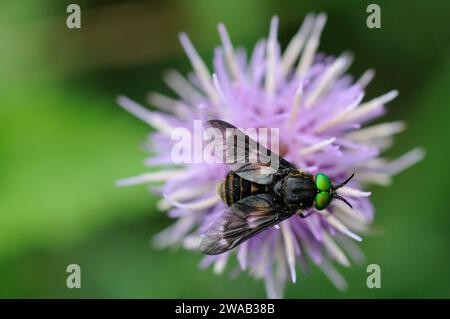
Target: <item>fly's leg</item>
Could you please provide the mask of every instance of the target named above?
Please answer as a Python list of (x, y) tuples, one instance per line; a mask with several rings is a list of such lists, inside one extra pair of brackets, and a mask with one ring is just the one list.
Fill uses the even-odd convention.
[(308, 212), (306, 215), (304, 212), (300, 212), (297, 214), (301, 217), (299, 218), (306, 218), (312, 214), (313, 213), (315, 212), (313, 211)]

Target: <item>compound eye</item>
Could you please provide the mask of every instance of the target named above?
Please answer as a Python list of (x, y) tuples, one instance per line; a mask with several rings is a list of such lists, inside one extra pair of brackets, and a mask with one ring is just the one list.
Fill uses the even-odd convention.
[(329, 192), (331, 188), (331, 183), (327, 175), (326, 175), (322, 173), (318, 173), (316, 176), (316, 188), (320, 191), (325, 191)]
[(325, 209), (329, 205), (331, 198), (331, 196), (329, 192), (323, 192), (325, 191), (318, 193), (315, 198), (315, 208), (319, 210), (321, 210)]

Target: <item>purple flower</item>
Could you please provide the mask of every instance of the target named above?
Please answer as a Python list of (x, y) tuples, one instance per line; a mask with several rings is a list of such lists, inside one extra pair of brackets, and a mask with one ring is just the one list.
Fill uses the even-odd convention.
[(181, 127), (193, 132), (195, 120), (221, 119), (241, 128), (256, 127), (279, 128), (280, 148), (284, 158), (312, 174), (323, 172), (335, 181), (340, 181), (354, 172), (356, 177), (339, 191), (352, 204), (353, 210), (339, 201), (334, 201), (326, 210), (316, 211), (307, 218), (301, 219), (295, 216), (255, 236), (231, 251), (217, 256), (205, 256), (201, 263), (202, 268), (213, 264), (214, 273), (222, 273), (230, 257), (235, 256), (239, 262), (237, 271), (247, 271), (251, 276), (264, 279), (269, 298), (281, 298), (285, 283), (289, 278), (295, 283), (297, 269), (306, 270), (308, 264), (313, 263), (322, 270), (339, 289), (345, 289), (347, 284), (335, 268), (335, 263), (347, 267), (363, 258), (356, 244), (367, 231), (374, 216), (374, 209), (369, 198), (370, 193), (362, 190), (369, 184), (389, 185), (393, 175), (420, 160), (424, 156), (421, 149), (412, 150), (400, 158), (390, 162), (379, 155), (392, 145), (392, 136), (402, 131), (405, 126), (400, 122), (388, 123), (366, 126), (368, 122), (384, 114), (386, 104), (399, 94), (394, 90), (373, 99), (364, 99), (364, 89), (375, 74), (370, 69), (355, 81), (346, 72), (353, 58), (348, 52), (336, 57), (317, 52), (321, 32), (326, 22), (325, 14), (309, 14), (283, 53), (277, 40), (278, 17), (272, 19), (268, 39), (258, 41), (249, 59), (244, 49), (234, 49), (224, 25), (218, 26), (222, 46), (215, 49), (212, 75), (197, 53), (186, 34), (180, 34), (180, 41), (195, 71), (186, 78), (174, 70), (166, 74), (165, 81), (179, 98), (171, 98), (155, 93), (149, 95), (149, 102), (162, 111), (150, 111), (125, 97), (118, 97), (118, 104), (157, 130), (149, 136), (146, 147), (153, 155), (145, 163), (157, 168), (148, 173), (118, 181), (119, 185), (161, 182), (151, 190), (163, 197), (157, 206), (177, 222), (156, 236), (155, 243), (161, 247), (179, 245), (198, 252), (201, 236), (225, 208), (216, 191), (216, 185), (228, 172), (227, 165), (202, 163), (175, 165), (170, 156), (175, 141), (170, 138), (173, 130)]

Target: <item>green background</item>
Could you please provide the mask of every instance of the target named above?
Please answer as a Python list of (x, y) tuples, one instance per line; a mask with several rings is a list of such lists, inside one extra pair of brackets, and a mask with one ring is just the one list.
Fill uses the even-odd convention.
[[(266, 297), (263, 284), (243, 274), (233, 279), (197, 269), (201, 254), (176, 249), (156, 250), (149, 245), (150, 237), (171, 223), (164, 213), (155, 209), (156, 198), (148, 195), (147, 187), (115, 188), (114, 180), (146, 171), (142, 163), (146, 154), (138, 147), (150, 129), (114, 104), (116, 95), (124, 94), (143, 102), (148, 91), (171, 92), (163, 84), (162, 73), (169, 68), (178, 68), (183, 74), (191, 69), (178, 42), (178, 32), (187, 31), (200, 54), (210, 64), (214, 46), (220, 44), (215, 25), (221, 21), (226, 24), (234, 43), (250, 49), (256, 40), (268, 34), (270, 17), (276, 13), (280, 18), (279, 38), (284, 48), (299, 26), (308, 11), (326, 11), (329, 17), (321, 42), (321, 51), (336, 55), (349, 48), (357, 58), (349, 71), (357, 76), (372, 66), (378, 73), (368, 89), (367, 98), (374, 97), (396, 88), (401, 95), (388, 106), (387, 120), (405, 120), (408, 130), (398, 136), (396, 146), (386, 154), (395, 157), (417, 146), (423, 146), (428, 154), (424, 161), (395, 177), (393, 185), (387, 188), (375, 187), (371, 189), (377, 212), (375, 224), (383, 229), (382, 234), (366, 238), (361, 245), (367, 257), (364, 264), (341, 270), (349, 283), (349, 290), (343, 293), (336, 290), (320, 271), (313, 267), (310, 276), (300, 275), (296, 285), (287, 284), (286, 298), (367, 297), (371, 298), (450, 297), (450, 236), (449, 187), (450, 53), (449, 3), (444, 1), (376, 1), (381, 7), (381, 29), (367, 29), (366, 24), (368, 1), (204, 1), (76, 1), (82, 8), (82, 30), (70, 30), (65, 27), (66, 6), (74, 1), (1, 1), (0, 10), (0, 297), (98, 297), (102, 298), (225, 297)], [(67, 264), (78, 263), (82, 270), (82, 288), (70, 290), (65, 285)], [(366, 266), (371, 263), (380, 264), (382, 272), (382, 289), (367, 289), (366, 284)]]

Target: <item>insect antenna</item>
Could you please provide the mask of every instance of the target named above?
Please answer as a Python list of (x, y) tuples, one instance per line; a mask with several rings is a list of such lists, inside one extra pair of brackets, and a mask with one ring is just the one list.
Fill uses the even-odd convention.
[(333, 193), (332, 196), (334, 198), (342, 201), (346, 204), (351, 208), (353, 209), (352, 205), (343, 197), (335, 193)]
[(355, 174), (354, 173), (343, 182), (337, 185), (332, 186), (332, 189), (333, 191), (344, 186), (345, 185), (353, 178)]
[(334, 192), (335, 190), (340, 188), (347, 184), (354, 176), (355, 174), (353, 173), (352, 175), (348, 177), (345, 181), (337, 185), (332, 186), (332, 197), (342, 201), (346, 204), (351, 208), (353, 208), (351, 204), (343, 197)]

